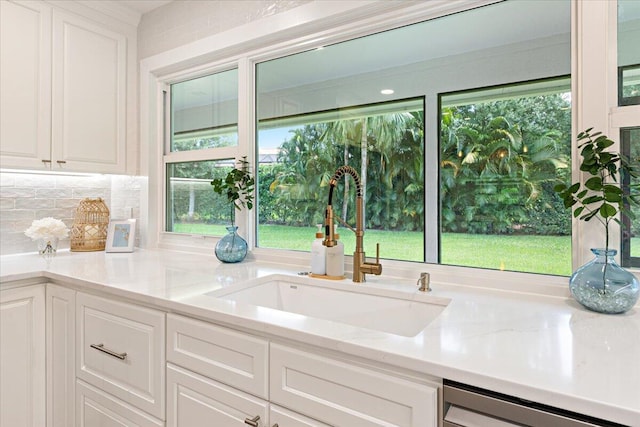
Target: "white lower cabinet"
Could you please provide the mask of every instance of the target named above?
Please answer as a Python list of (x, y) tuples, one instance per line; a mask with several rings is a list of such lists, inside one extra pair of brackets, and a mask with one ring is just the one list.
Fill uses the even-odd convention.
[(270, 355), (270, 400), (332, 425), (350, 427), (392, 426), (405, 427), (438, 427), (438, 411), (437, 404), (438, 388), (437, 384), (426, 384), (411, 381), (374, 370), (281, 345), (271, 343)]
[[(182, 427), (203, 425), (205, 419), (215, 426), (306, 427), (438, 427), (438, 382), (423, 379), (419, 380), (395, 375), (347, 361), (339, 360), (275, 343), (253, 336), (182, 316), (170, 314), (167, 318), (167, 427)], [(268, 394), (262, 388), (269, 383)], [(268, 382), (262, 380), (268, 375)]]
[(76, 299), (76, 345), (77, 349), (76, 362), (76, 376), (86, 382), (161, 419), (164, 419), (165, 391), (164, 375), (165, 359), (165, 316), (163, 312), (131, 304), (78, 292)]
[(206, 425), (230, 427), (264, 426), (268, 425), (268, 402), (264, 400), (182, 368), (169, 364), (167, 364), (167, 427), (179, 427), (202, 426)]
[(37, 285), (0, 291), (0, 426), (40, 427), (45, 425), (46, 388), (45, 379), (45, 285)]
[(75, 312), (75, 290), (52, 284), (48, 284), (46, 290), (46, 313), (47, 381), (47, 427), (75, 427)]
[(294, 344), (286, 345), (203, 321), (94, 295), (51, 284), (41, 284), (2, 290), (0, 297), (0, 426), (92, 427), (126, 426), (149, 427), (165, 426), (172, 427), (197, 427), (207, 425), (225, 427), (438, 427), (438, 382), (424, 377), (392, 373), (392, 368), (370, 366), (348, 358), (328, 356), (324, 350), (302, 350)]
[(78, 380), (76, 385), (77, 403), (77, 427), (159, 427), (164, 426), (164, 423), (150, 416), (144, 412), (120, 400), (97, 388)]
[(162, 426), (165, 415), (165, 316), (164, 312), (132, 304), (78, 292), (76, 296), (76, 369), (76, 427), (107, 426)]

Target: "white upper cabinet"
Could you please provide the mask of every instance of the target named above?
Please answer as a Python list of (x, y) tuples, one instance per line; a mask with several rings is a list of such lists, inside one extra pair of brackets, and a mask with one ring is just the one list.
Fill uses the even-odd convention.
[(0, 137), (1, 167), (49, 168), (49, 164), (42, 161), (51, 159), (51, 66), (51, 8), (44, 3), (0, 1), (0, 94)]
[(129, 146), (135, 144), (135, 123), (135, 111), (127, 111), (127, 106), (135, 106), (135, 78), (135, 28), (117, 23), (106, 15), (103, 20), (95, 11), (79, 10), (88, 13), (89, 17), (42, 2), (2, 1), (0, 5), (2, 16), (1, 38), (2, 94), (0, 154), (3, 167), (105, 173), (135, 173), (135, 159), (127, 159), (127, 151), (134, 152)]
[(101, 27), (71, 14), (53, 11), (53, 84), (52, 159), (54, 163), (63, 162), (64, 168), (77, 171), (124, 172), (126, 147), (126, 37)]

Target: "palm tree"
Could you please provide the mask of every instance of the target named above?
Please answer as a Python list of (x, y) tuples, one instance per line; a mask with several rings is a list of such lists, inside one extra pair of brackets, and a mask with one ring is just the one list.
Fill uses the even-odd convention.
[(452, 107), (443, 111), (441, 143), (442, 215), (445, 224), (450, 230), (511, 232), (514, 224), (528, 222), (528, 207), (543, 194), (543, 184), (558, 180), (558, 170), (568, 169), (568, 160), (559, 141), (560, 134), (551, 132), (534, 139), (528, 138), (526, 143), (520, 125), (512, 123), (503, 116), (487, 117), (482, 122), (463, 120)]

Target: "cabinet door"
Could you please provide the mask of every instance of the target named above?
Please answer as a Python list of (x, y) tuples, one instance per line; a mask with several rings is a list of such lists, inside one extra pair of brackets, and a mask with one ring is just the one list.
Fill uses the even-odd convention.
[(104, 392), (79, 380), (76, 387), (77, 399), (77, 427), (160, 427), (164, 425), (163, 422), (152, 417), (132, 406), (124, 402), (119, 400)]
[(126, 168), (126, 57), (127, 41), (124, 35), (110, 31), (90, 21), (72, 14), (54, 10), (53, 17), (53, 84), (52, 161), (53, 169), (67, 169), (77, 171), (112, 173), (124, 173)]
[(270, 425), (273, 427), (330, 427), (330, 426), (286, 409), (272, 404), (270, 407)]
[(438, 427), (437, 387), (411, 381), (384, 373), (272, 343), (270, 353), (270, 397), (271, 401), (332, 425), (355, 427), (391, 426), (404, 427)]
[(51, 26), (51, 8), (43, 2), (27, 1), (20, 2), (0, 1), (0, 94), (0, 156), (3, 167), (24, 167), (40, 169), (48, 169), (50, 165), (47, 161), (51, 160), (50, 146), (51, 104), (51, 48), (50, 44)]
[(75, 291), (64, 287), (48, 284), (46, 291), (46, 324), (47, 370), (47, 427), (75, 427)]
[(268, 418), (268, 403), (263, 400), (171, 364), (167, 364), (167, 427), (185, 427), (209, 425), (213, 426), (236, 427), (248, 427), (244, 420), (254, 420), (257, 426), (264, 427), (270, 426)]
[(165, 392), (164, 372), (165, 362), (165, 321), (163, 312), (113, 300), (77, 292), (76, 299), (76, 376), (81, 379), (159, 418), (164, 418)]
[(45, 401), (46, 397), (45, 376), (45, 296), (44, 285), (26, 287), (0, 291), (0, 426), (9, 426), (40, 427), (45, 425)]

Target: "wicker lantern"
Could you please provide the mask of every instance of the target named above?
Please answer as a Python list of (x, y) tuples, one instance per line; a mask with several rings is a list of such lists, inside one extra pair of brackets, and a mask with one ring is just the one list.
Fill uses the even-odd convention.
[(78, 252), (91, 251), (101, 251), (105, 249), (110, 215), (109, 210), (102, 198), (93, 199), (87, 198), (81, 201), (76, 211), (74, 221), (71, 229), (70, 246), (70, 250)]

